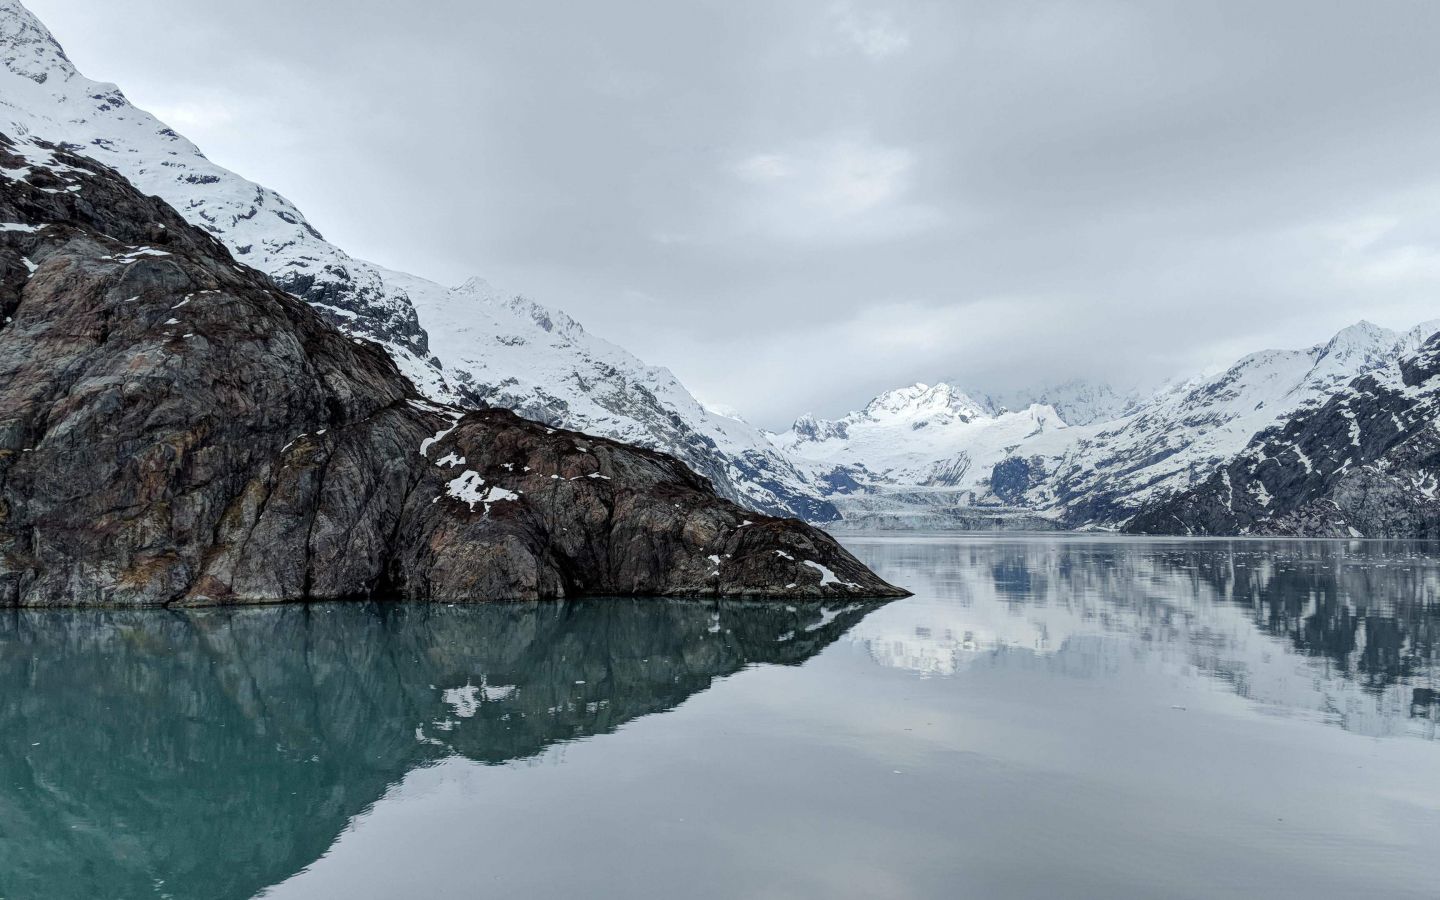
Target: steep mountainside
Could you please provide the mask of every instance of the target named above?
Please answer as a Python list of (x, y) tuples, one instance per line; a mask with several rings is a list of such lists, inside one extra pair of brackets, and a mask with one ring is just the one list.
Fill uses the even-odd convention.
[(980, 403), (947, 385), (918, 385), (884, 394), (861, 411), (833, 421), (802, 417), (789, 432), (771, 437), (777, 445), (805, 461), (850, 523), (906, 527), (1118, 527), (1147, 502), (1191, 487), (1239, 453), (1256, 433), (1299, 410), (1319, 406), (1358, 375), (1398, 376), (1397, 360), (1440, 328), (1440, 322), (1427, 323), (1402, 334), (1363, 321), (1338, 333), (1329, 342), (1303, 350), (1257, 352), (1221, 372), (1174, 385), (1135, 405), (1122, 419), (1069, 425), (1050, 406), (1034, 405), (1020, 412), (994, 412), (994, 402)]
[(470, 283), (454, 290), (424, 279), (390, 271), (353, 257), (326, 241), (289, 200), (208, 161), (193, 144), (129, 101), (117, 87), (84, 79), (46, 28), (16, 0), (0, 0), (0, 131), (59, 142), (120, 172), (143, 192), (164, 198), (187, 220), (218, 238), (240, 261), (270, 275), (280, 287), (308, 301), (343, 331), (381, 343), (408, 377), (433, 401), (503, 406), (549, 424), (601, 434), (677, 455), (714, 482), (721, 494), (769, 513), (799, 515), (819, 522), (836, 518), (836, 511), (758, 431), (706, 411), (667, 370), (648, 366), (622, 349), (592, 336), (562, 313)]
[(1254, 437), (1244, 451), (1197, 486), (1147, 505), (1126, 527), (1136, 533), (1233, 535), (1240, 534), (1440, 538), (1440, 333), (1416, 350), (1402, 357), (1394, 370), (1385, 368), (1357, 378), (1317, 407), (1308, 407)]
[(1024, 503), (1055, 512), (1071, 525), (1119, 525), (1152, 499), (1184, 489), (1201, 480), (1240, 451), (1257, 432), (1298, 411), (1321, 404), (1357, 376), (1369, 373), (1397, 373), (1396, 360), (1440, 328), (1440, 323), (1426, 323), (1402, 334), (1362, 321), (1337, 333), (1329, 342), (1302, 350), (1272, 350), (1251, 354), (1219, 374), (1197, 378), (1156, 395), (1124, 419), (1075, 433), (1076, 441), (1057, 455), (1050, 448), (1019, 446), (1011, 456), (1026, 463), (1031, 482), (1017, 495)]
[(753, 425), (713, 413), (692, 396), (667, 368), (647, 366), (622, 348), (587, 333), (573, 318), (519, 296), (503, 294), (479, 278), (447, 291), (412, 275), (382, 270), (387, 283), (410, 295), (431, 337), (430, 344), (463, 394), (485, 404), (507, 408), (538, 421), (599, 434), (676, 455), (714, 483), (723, 495), (765, 512), (825, 522), (839, 518), (834, 506), (819, 497), (820, 489)]
[(374, 596), (440, 600), (544, 599), (582, 594), (753, 595), (805, 598), (896, 595), (828, 536), (798, 521), (768, 518), (726, 501), (682, 463), (661, 454), (538, 424), (502, 410), (466, 411), (424, 400), (377, 344), (344, 334), (259, 272), (238, 264), (224, 246), (102, 165), (47, 143), (0, 140), (0, 605), (197, 605)]

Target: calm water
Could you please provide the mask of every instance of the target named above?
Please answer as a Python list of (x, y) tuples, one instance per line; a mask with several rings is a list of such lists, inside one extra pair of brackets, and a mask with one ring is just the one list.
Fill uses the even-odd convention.
[(881, 607), (637, 601), (474, 607), (327, 606), (182, 613), (0, 612), (0, 898), (75, 898), (868, 897), (1440, 897), (1440, 557), (1416, 546), (1371, 543), (1181, 542), (909, 536), (845, 539), (866, 561), (917, 596)]

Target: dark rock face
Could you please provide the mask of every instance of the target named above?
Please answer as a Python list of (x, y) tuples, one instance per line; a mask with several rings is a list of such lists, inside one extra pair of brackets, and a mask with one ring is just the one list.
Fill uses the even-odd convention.
[(1025, 493), (1044, 473), (1043, 466), (1021, 457), (1010, 457), (995, 465), (991, 474), (991, 489), (995, 496), (1005, 503), (1018, 506), (1023, 503)]
[(1356, 379), (1321, 406), (1300, 411), (1280, 425), (1257, 434), (1245, 451), (1198, 486), (1143, 508), (1125, 528), (1132, 533), (1233, 535), (1256, 534), (1302, 536), (1440, 538), (1440, 429), (1440, 334), (1400, 362), (1400, 380), (1367, 375)]
[(104, 167), (40, 144), (0, 140), (0, 305), (0, 605), (200, 605), (383, 595), (428, 600), (534, 599), (590, 593), (807, 597), (899, 595), (824, 534), (796, 521), (765, 517), (718, 498), (709, 484), (669, 456), (534, 423), (503, 411), (465, 412), (423, 401), (380, 347), (343, 334), (260, 274), (236, 264), (220, 244)]

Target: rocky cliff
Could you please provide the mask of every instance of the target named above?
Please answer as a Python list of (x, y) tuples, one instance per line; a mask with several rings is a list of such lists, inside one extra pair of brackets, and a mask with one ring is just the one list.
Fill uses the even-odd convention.
[(796, 521), (761, 516), (720, 498), (709, 483), (669, 456), (524, 420), (504, 410), (469, 412), (423, 399), (379, 345), (342, 333), (263, 274), (238, 264), (222, 244), (106, 167), (41, 141), (0, 138), (0, 552), (0, 605), (196, 605), (385, 595), (430, 600), (528, 599), (584, 594), (761, 595), (784, 597), (889, 596), (902, 593), (874, 576), (826, 535)]

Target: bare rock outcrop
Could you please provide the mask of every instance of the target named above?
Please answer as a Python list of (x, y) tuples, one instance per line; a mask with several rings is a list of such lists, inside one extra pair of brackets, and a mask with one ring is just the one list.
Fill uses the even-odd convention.
[(105, 167), (44, 143), (0, 138), (0, 536), (0, 605), (204, 605), (373, 596), (446, 601), (537, 599), (596, 594), (817, 598), (901, 596), (822, 532), (794, 520), (766, 517), (719, 498), (709, 483), (669, 456), (538, 424), (499, 410), (468, 411), (424, 401), (379, 346), (343, 334), (263, 275), (238, 264), (221, 244)]

